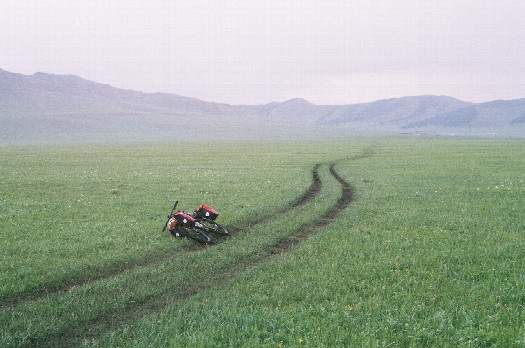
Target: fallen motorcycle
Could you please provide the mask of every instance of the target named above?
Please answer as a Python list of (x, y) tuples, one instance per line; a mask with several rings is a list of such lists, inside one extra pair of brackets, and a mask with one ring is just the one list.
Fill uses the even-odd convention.
[(212, 238), (209, 235), (209, 233), (225, 236), (229, 234), (229, 232), (226, 228), (215, 221), (218, 215), (217, 211), (206, 205), (202, 205), (192, 213), (186, 213), (183, 211), (174, 212), (179, 201), (176, 201), (162, 230), (164, 232), (168, 227), (171, 234), (175, 237), (187, 237), (201, 243), (208, 244), (213, 242)]

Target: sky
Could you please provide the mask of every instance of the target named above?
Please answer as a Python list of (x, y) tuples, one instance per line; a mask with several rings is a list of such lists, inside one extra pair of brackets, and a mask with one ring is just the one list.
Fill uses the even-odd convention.
[(304, 98), (316, 104), (351, 104), (405, 96), (424, 95), (446, 95), (470, 102), (525, 98), (525, 1), (519, 0), (289, 0), (194, 0), (182, 1), (130, 0), (126, 1), (106, 0), (1, 0), (0, 5), (0, 69), (29, 75), (36, 72), (77, 75), (89, 80), (145, 92), (163, 92), (230, 104), (264, 104), (275, 101), (280, 102), (293, 98)]

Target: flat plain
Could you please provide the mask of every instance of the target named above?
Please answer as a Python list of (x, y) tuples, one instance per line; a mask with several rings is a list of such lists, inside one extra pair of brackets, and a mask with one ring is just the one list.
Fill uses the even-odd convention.
[[(264, 141), (91, 145), (6, 146), (0, 148), (0, 346), (278, 346), (282, 347), (385, 346), (525, 346), (525, 162), (525, 143), (521, 140), (407, 136), (305, 141)], [(231, 229), (232, 235), (211, 246), (200, 246), (189, 240), (177, 239), (160, 231), (175, 199), (188, 212), (205, 203), (219, 210), (219, 221)]]

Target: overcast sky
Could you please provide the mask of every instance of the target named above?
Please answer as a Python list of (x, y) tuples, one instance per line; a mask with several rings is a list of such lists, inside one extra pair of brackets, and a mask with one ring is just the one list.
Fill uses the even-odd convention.
[(141, 0), (117, 1), (108, 0), (70, 1), (50, 0), (46, 1), (2, 0), (0, 4), (0, 69), (25, 74), (40, 72), (73, 75), (123, 88), (149, 92), (166, 92), (212, 101), (234, 104), (261, 104), (301, 97), (317, 104), (341, 104), (365, 102), (394, 97), (429, 94), (446, 95), (473, 102), (525, 97), (525, 0), (350, 0), (346, 1), (320, 0), (169, 1)]

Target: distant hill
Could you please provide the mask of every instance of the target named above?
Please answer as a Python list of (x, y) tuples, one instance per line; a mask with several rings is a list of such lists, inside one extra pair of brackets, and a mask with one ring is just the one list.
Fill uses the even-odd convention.
[(89, 81), (73, 75), (56, 75), (41, 73), (36, 73), (32, 76), (10, 73), (0, 69), (0, 112), (4, 113), (15, 112), (32, 112), (41, 114), (50, 113), (69, 113), (112, 112), (137, 113), (150, 112), (166, 112), (189, 113), (193, 112), (217, 114), (237, 112), (238, 108), (225, 104), (202, 101), (198, 99), (163, 93), (146, 93), (116, 88), (109, 85)]
[(467, 135), (492, 135), (525, 137), (525, 99), (511, 100), (507, 101), (501, 100), (477, 104), (463, 101), (447, 96), (440, 96), (424, 95), (388, 99), (367, 103), (344, 105), (315, 105), (303, 99), (294, 99), (281, 103), (273, 103), (257, 106), (244, 105), (243, 107), (269, 119), (329, 127), (348, 127), (352, 129), (365, 129), (370, 132), (450, 134)]
[(446, 112), (416, 122), (412, 122), (402, 127), (406, 129), (429, 126), (452, 127), (497, 127), (513, 125), (514, 124), (525, 123), (525, 97), (524, 99), (512, 100), (508, 101), (500, 100), (490, 102), (471, 105)]
[(369, 103), (343, 106), (340, 112), (340, 115), (325, 122), (325, 124), (336, 124), (356, 122), (370, 122), (378, 125), (391, 126), (402, 126), (408, 123), (426, 119), (442, 113), (449, 112), (470, 105), (470, 103), (462, 101), (446, 96), (416, 96), (414, 97), (406, 97), (383, 100)]
[(364, 123), (382, 125), (390, 127), (404, 125), (417, 120), (423, 120), (439, 114), (459, 109), (471, 104), (467, 102), (444, 96), (419, 96), (415, 97), (407, 97), (384, 100), (368, 103), (348, 105), (315, 105), (303, 99), (294, 99), (281, 103), (272, 103), (261, 106), (243, 106), (261, 115), (270, 116), (279, 118), (303, 120), (321, 125), (339, 125)]
[(0, 70), (0, 143), (120, 140), (175, 139), (243, 139), (283, 137), (300, 137), (304, 134), (318, 134), (322, 133), (347, 135), (361, 132), (372, 133), (407, 133), (457, 134), (516, 136), (525, 137), (525, 99), (505, 101), (501, 100), (477, 104), (466, 102), (446, 96), (412, 96), (351, 105), (316, 105), (304, 99), (292, 99), (281, 103), (275, 102), (263, 105), (233, 105), (203, 101), (198, 99), (163, 93), (147, 93), (117, 88), (71, 75), (56, 75), (41, 73), (25, 75)]
[(325, 115), (328, 111), (322, 106), (315, 105), (304, 99), (296, 98), (280, 103), (274, 102), (264, 105), (255, 106), (247, 105), (243, 105), (244, 108), (265, 117), (269, 117), (275, 120), (280, 119), (289, 121), (294, 120), (303, 123), (317, 123), (321, 117)]
[(123, 140), (127, 141), (171, 138), (192, 139), (198, 136), (204, 138), (203, 134), (214, 124), (220, 128), (232, 122), (231, 115), (248, 114), (247, 110), (231, 105), (203, 101), (198, 99), (163, 93), (146, 93), (116, 88), (106, 84), (101, 84), (70, 75), (56, 75), (41, 73), (26, 75), (11, 73), (0, 69), (0, 143), (80, 141), (108, 141)]

